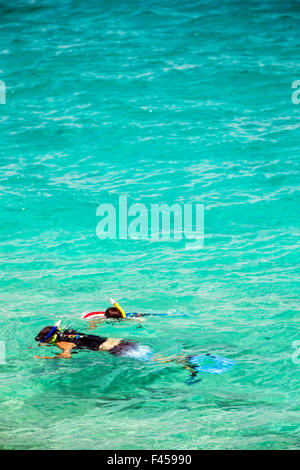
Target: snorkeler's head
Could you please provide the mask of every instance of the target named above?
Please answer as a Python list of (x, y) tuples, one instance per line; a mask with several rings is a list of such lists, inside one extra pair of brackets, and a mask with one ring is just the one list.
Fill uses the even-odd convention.
[(35, 338), (36, 341), (43, 342), (50, 342), (53, 336), (56, 332), (57, 331), (57, 327), (55, 326), (47, 326), (41, 330)]
[(123, 318), (121, 313), (118, 308), (114, 307), (109, 307), (105, 312), (105, 317), (110, 318)]

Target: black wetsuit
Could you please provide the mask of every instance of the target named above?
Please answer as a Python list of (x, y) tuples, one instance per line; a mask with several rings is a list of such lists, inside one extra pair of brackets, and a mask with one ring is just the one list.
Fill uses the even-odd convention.
[[(61, 341), (73, 343), (77, 346), (73, 349), (80, 349), (99, 350), (99, 347), (109, 338), (93, 335), (85, 334), (78, 332), (74, 330), (67, 330), (62, 333), (60, 333), (57, 339), (57, 342)], [(136, 347), (136, 343), (121, 340), (120, 343), (108, 350), (108, 352), (116, 356), (120, 356), (127, 351), (134, 349)]]
[(62, 333), (60, 333), (57, 339), (57, 342), (61, 341), (73, 343), (77, 346), (73, 349), (81, 349), (98, 350), (101, 344), (103, 344), (107, 339), (106, 337), (102, 337), (94, 335), (89, 335), (74, 331), (75, 330), (67, 330)]

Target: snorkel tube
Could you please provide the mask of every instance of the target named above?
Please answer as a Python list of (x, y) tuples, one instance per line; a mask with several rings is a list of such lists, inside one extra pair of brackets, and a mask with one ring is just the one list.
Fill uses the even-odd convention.
[(122, 316), (122, 317), (126, 319), (126, 313), (124, 311), (117, 302), (117, 301), (111, 298), (110, 297), (110, 302), (113, 306), (119, 310)]
[(55, 343), (57, 335), (58, 334), (54, 334), (59, 331), (59, 328), (61, 324), (61, 320), (57, 321), (50, 331), (45, 337), (40, 340), (40, 343), (42, 343), (46, 341), (48, 339), (53, 335), (53, 338), (50, 343)]

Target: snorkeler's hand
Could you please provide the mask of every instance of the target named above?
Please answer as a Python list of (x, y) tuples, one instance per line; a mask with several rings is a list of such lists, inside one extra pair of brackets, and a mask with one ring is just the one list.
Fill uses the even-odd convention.
[(37, 358), (44, 359), (53, 359), (56, 357), (51, 357), (41, 356), (35, 355), (34, 358), (37, 359)]
[(72, 354), (66, 351), (65, 351), (62, 353), (52, 357), (42, 356), (35, 355), (34, 358), (37, 359), (37, 358), (42, 359), (53, 359), (62, 358), (66, 358), (68, 359), (72, 357)]

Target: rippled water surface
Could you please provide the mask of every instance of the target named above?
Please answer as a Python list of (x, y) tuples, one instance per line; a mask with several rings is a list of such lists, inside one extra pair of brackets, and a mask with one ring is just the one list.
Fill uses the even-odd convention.
[[(292, 82), (300, 78), (299, 3), (295, 1), (195, 1), (171, 0), (81, 1), (2, 1), (0, 8), (0, 78), (6, 85), (6, 104), (0, 104), (1, 140), (0, 172), (1, 336), (6, 348), (6, 364), (1, 363), (0, 446), (9, 449), (299, 449), (299, 366), (294, 341), (300, 341), (298, 306), (299, 284), (299, 148), (300, 106), (292, 102)], [(32, 359), (39, 351), (33, 343), (37, 331), (61, 318), (64, 324), (86, 331), (89, 326), (80, 319), (81, 312), (106, 308), (110, 296), (117, 298), (127, 311), (168, 313), (163, 317), (148, 317), (140, 329), (135, 321), (107, 323), (93, 331), (97, 334), (136, 340), (163, 354), (211, 352), (233, 359), (238, 365), (225, 375), (203, 374), (198, 384), (186, 386), (187, 371), (174, 364), (146, 363), (83, 350), (68, 361), (45, 361)], [(205, 240), (203, 250), (186, 249), (185, 240), (99, 239), (96, 234), (98, 205), (108, 202), (118, 209), (119, 196), (127, 196), (129, 204), (205, 204)]]

